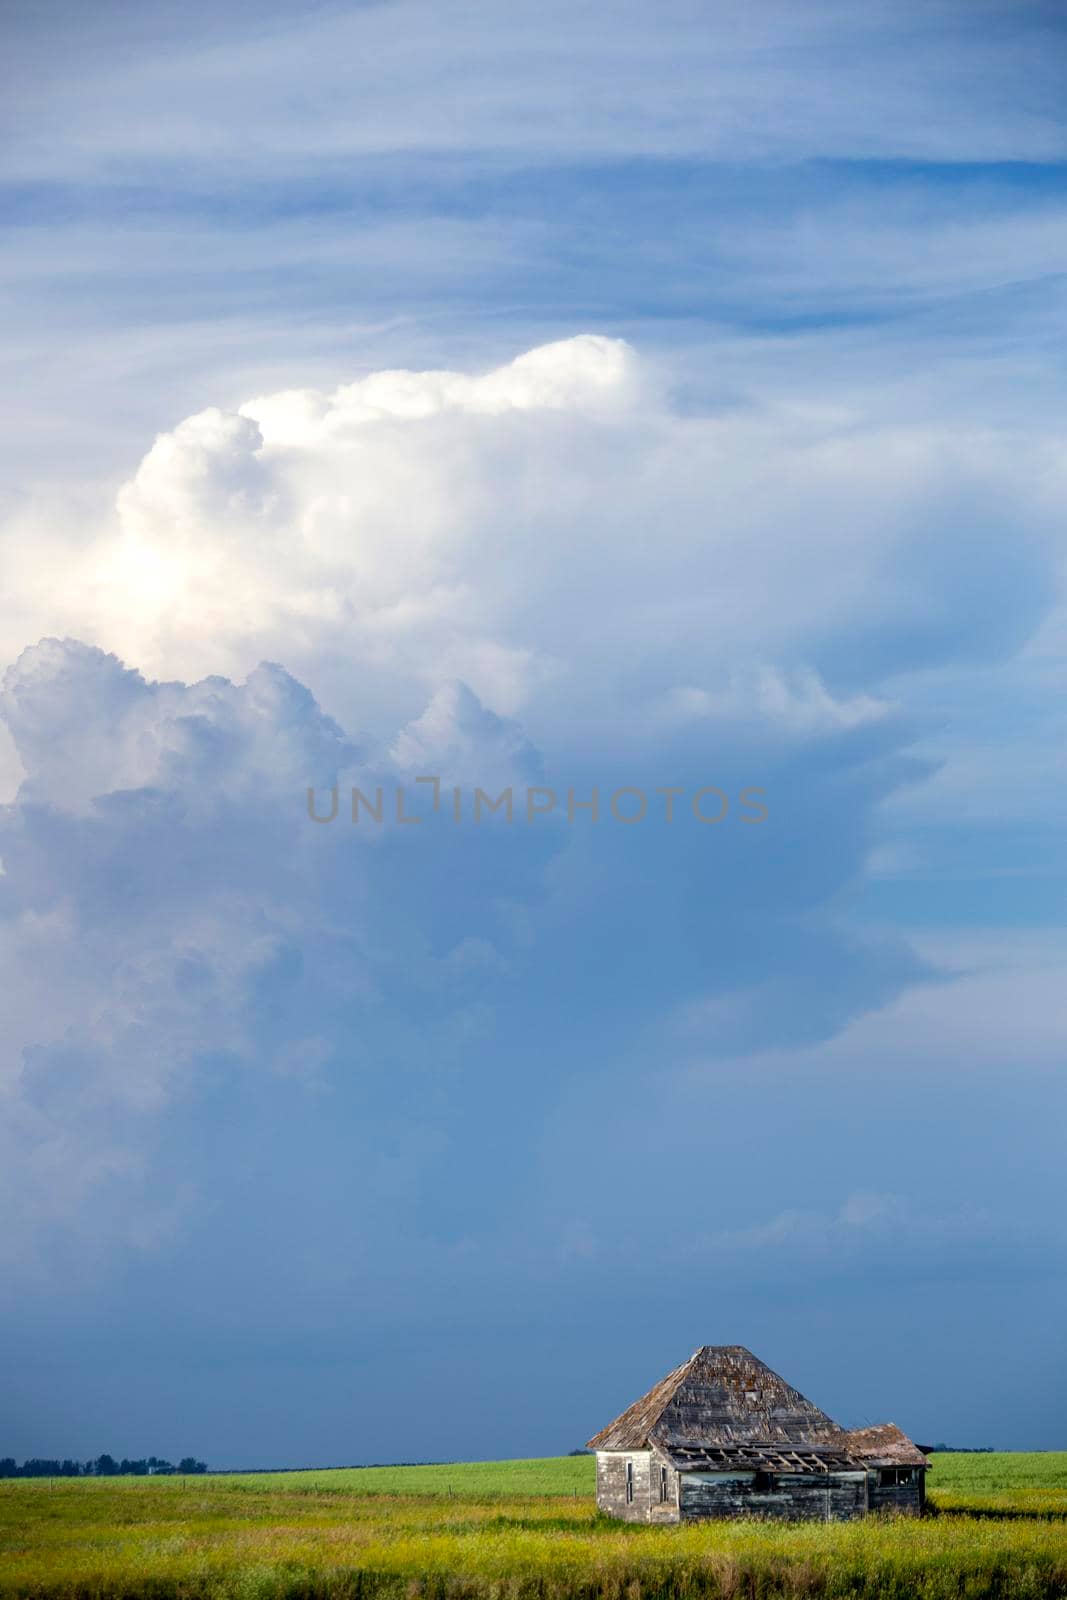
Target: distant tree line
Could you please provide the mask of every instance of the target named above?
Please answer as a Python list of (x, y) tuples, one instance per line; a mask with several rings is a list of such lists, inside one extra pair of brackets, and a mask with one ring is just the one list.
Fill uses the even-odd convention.
[(85, 1461), (69, 1459), (28, 1458), (20, 1465), (12, 1458), (0, 1458), (0, 1479), (18, 1478), (63, 1477), (104, 1477), (122, 1475), (193, 1475), (207, 1472), (207, 1464), (190, 1456), (184, 1458), (176, 1465), (166, 1459), (154, 1457), (118, 1460), (106, 1453), (94, 1459)]

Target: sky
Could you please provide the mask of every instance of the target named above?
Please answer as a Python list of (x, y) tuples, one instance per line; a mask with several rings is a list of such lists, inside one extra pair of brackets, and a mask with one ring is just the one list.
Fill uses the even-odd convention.
[(1067, 579), (1064, 314), (1067, 310), (1067, 28), (1060, 6), (987, 0), (470, 4), (457, 0), (231, 5), (10, 0), (2, 10), (0, 510), (0, 1455), (196, 1455), (221, 1468), (550, 1455), (574, 1449), (700, 1344), (743, 1343), (847, 1426), (892, 1419), (921, 1441), (1038, 1449), (1067, 1445), (1067, 1019)]

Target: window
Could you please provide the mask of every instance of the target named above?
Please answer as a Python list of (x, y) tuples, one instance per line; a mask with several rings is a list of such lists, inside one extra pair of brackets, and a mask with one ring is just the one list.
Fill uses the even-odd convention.
[(907, 1467), (880, 1469), (879, 1476), (880, 1486), (912, 1485), (915, 1481), (915, 1469)]
[(668, 1492), (668, 1472), (666, 1466), (660, 1466), (660, 1502), (663, 1503), (667, 1501), (669, 1497)]
[(632, 1462), (628, 1460), (626, 1464), (626, 1499), (627, 1503), (632, 1503), (634, 1498), (633, 1469)]

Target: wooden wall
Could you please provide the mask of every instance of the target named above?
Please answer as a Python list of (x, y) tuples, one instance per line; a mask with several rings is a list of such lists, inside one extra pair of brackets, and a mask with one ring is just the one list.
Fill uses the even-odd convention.
[[(659, 1523), (673, 1523), (679, 1520), (678, 1492), (679, 1474), (655, 1453), (648, 1451), (597, 1451), (597, 1505), (606, 1513), (627, 1521)], [(626, 1502), (626, 1462), (633, 1466), (633, 1502)], [(660, 1470), (665, 1465), (667, 1470), (667, 1501), (660, 1501)]]
[(683, 1521), (715, 1517), (751, 1516), (777, 1520), (848, 1520), (865, 1515), (867, 1507), (866, 1472), (857, 1471), (823, 1474), (802, 1473), (773, 1475), (772, 1486), (765, 1486), (755, 1473), (682, 1473), (681, 1517)]
[[(850, 1520), (872, 1512), (919, 1515), (925, 1502), (921, 1472), (913, 1485), (880, 1486), (878, 1470), (815, 1474), (774, 1474), (770, 1484), (754, 1472), (676, 1472), (654, 1451), (597, 1451), (597, 1505), (605, 1513), (630, 1522), (659, 1523), (747, 1516), (778, 1520)], [(660, 1501), (660, 1468), (667, 1464), (668, 1500)], [(633, 1468), (633, 1501), (626, 1501), (626, 1463)]]

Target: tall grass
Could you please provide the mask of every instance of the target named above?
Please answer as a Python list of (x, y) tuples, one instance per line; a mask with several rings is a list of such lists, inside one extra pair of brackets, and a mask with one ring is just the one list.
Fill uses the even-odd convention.
[[(395, 1600), (698, 1600), (797, 1600), (809, 1596), (854, 1600), (1041, 1600), (1067, 1594), (1067, 1517), (975, 1516), (950, 1511), (930, 1519), (872, 1519), (851, 1525), (718, 1523), (667, 1529), (622, 1525), (598, 1515), (589, 1494), (544, 1493), (561, 1463), (467, 1464), (481, 1491), (462, 1488), (458, 1469), (391, 1469), (387, 1492), (358, 1486), (360, 1474), (302, 1474), (175, 1480), (19, 1481), (0, 1484), (0, 1596), (41, 1600)], [(1047, 1458), (1039, 1467), (1002, 1470), (1027, 1480), (1004, 1495), (1063, 1491), (1038, 1479), (1057, 1478), (1067, 1458)], [(941, 1494), (963, 1493), (971, 1467), (954, 1457)], [(563, 1458), (569, 1470), (590, 1468), (583, 1458)], [(426, 1472), (450, 1473), (428, 1490)]]

